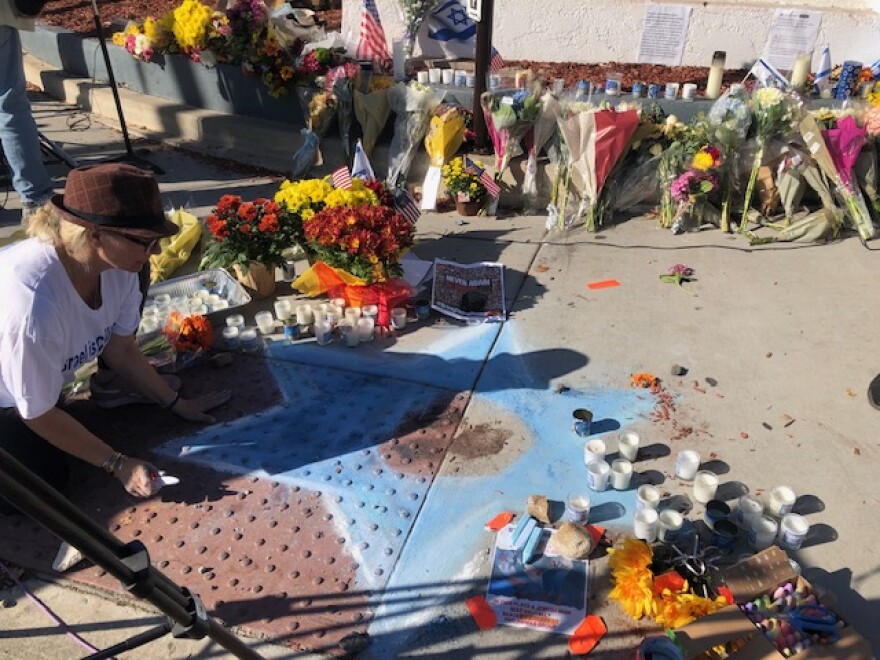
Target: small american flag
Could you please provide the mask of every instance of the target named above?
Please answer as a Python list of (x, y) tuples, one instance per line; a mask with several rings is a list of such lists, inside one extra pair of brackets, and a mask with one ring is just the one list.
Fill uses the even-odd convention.
[(466, 157), (465, 169), (470, 173), (478, 176), (485, 187), (488, 193), (492, 197), (497, 197), (501, 191), (500, 187), (491, 176), (486, 171), (471, 160)]
[(388, 50), (386, 38), (375, 0), (363, 0), (361, 13), (360, 34), (355, 56), (360, 59), (386, 63), (392, 59)]
[(350, 173), (347, 167), (342, 167), (333, 172), (331, 177), (334, 188), (351, 189), (352, 187), (352, 181)]
[(496, 73), (505, 66), (505, 62), (502, 56), (497, 50), (493, 48), (492, 51), (492, 57), (490, 61), (490, 70), (492, 74)]
[(404, 189), (395, 198), (395, 204), (400, 215), (410, 222), (413, 223), (417, 222), (420, 217), (421, 213), (419, 206), (414, 197), (409, 191)]

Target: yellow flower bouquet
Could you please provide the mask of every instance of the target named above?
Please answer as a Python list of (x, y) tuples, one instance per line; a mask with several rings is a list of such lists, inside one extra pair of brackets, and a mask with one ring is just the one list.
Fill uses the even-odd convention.
[[(477, 175), (466, 170), (463, 157), (457, 157), (442, 167), (442, 178), (448, 192), (457, 201), (481, 202), (486, 198), (487, 190), (485, 186)], [(473, 161), (481, 170), (484, 166), (478, 161)]]

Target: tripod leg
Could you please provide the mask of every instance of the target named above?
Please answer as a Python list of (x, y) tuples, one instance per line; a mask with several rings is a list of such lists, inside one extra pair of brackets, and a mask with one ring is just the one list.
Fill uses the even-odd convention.
[(97, 660), (107, 658), (111, 658), (118, 654), (134, 649), (161, 638), (170, 632), (172, 628), (172, 624), (168, 620), (162, 624), (132, 637), (102, 651), (84, 657), (82, 660)]
[(77, 168), (79, 165), (77, 161), (63, 150), (57, 144), (50, 140), (41, 133), (37, 133), (40, 143), (42, 149), (67, 165), (71, 169)]

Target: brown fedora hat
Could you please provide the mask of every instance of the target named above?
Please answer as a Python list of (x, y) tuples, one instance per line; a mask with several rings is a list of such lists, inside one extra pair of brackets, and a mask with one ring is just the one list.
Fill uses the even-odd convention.
[(51, 197), (51, 204), (64, 220), (89, 228), (101, 228), (147, 238), (171, 236), (179, 232), (179, 227), (165, 218), (157, 180), (152, 173), (124, 163), (107, 163), (80, 167), (69, 171), (64, 194)]

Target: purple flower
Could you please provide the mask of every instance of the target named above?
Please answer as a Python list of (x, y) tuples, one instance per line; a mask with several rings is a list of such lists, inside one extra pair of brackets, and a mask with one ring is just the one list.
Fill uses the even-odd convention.
[(679, 263), (669, 268), (668, 273), (671, 275), (677, 275), (683, 277), (689, 277), (694, 274), (694, 269), (691, 268), (683, 264)]

